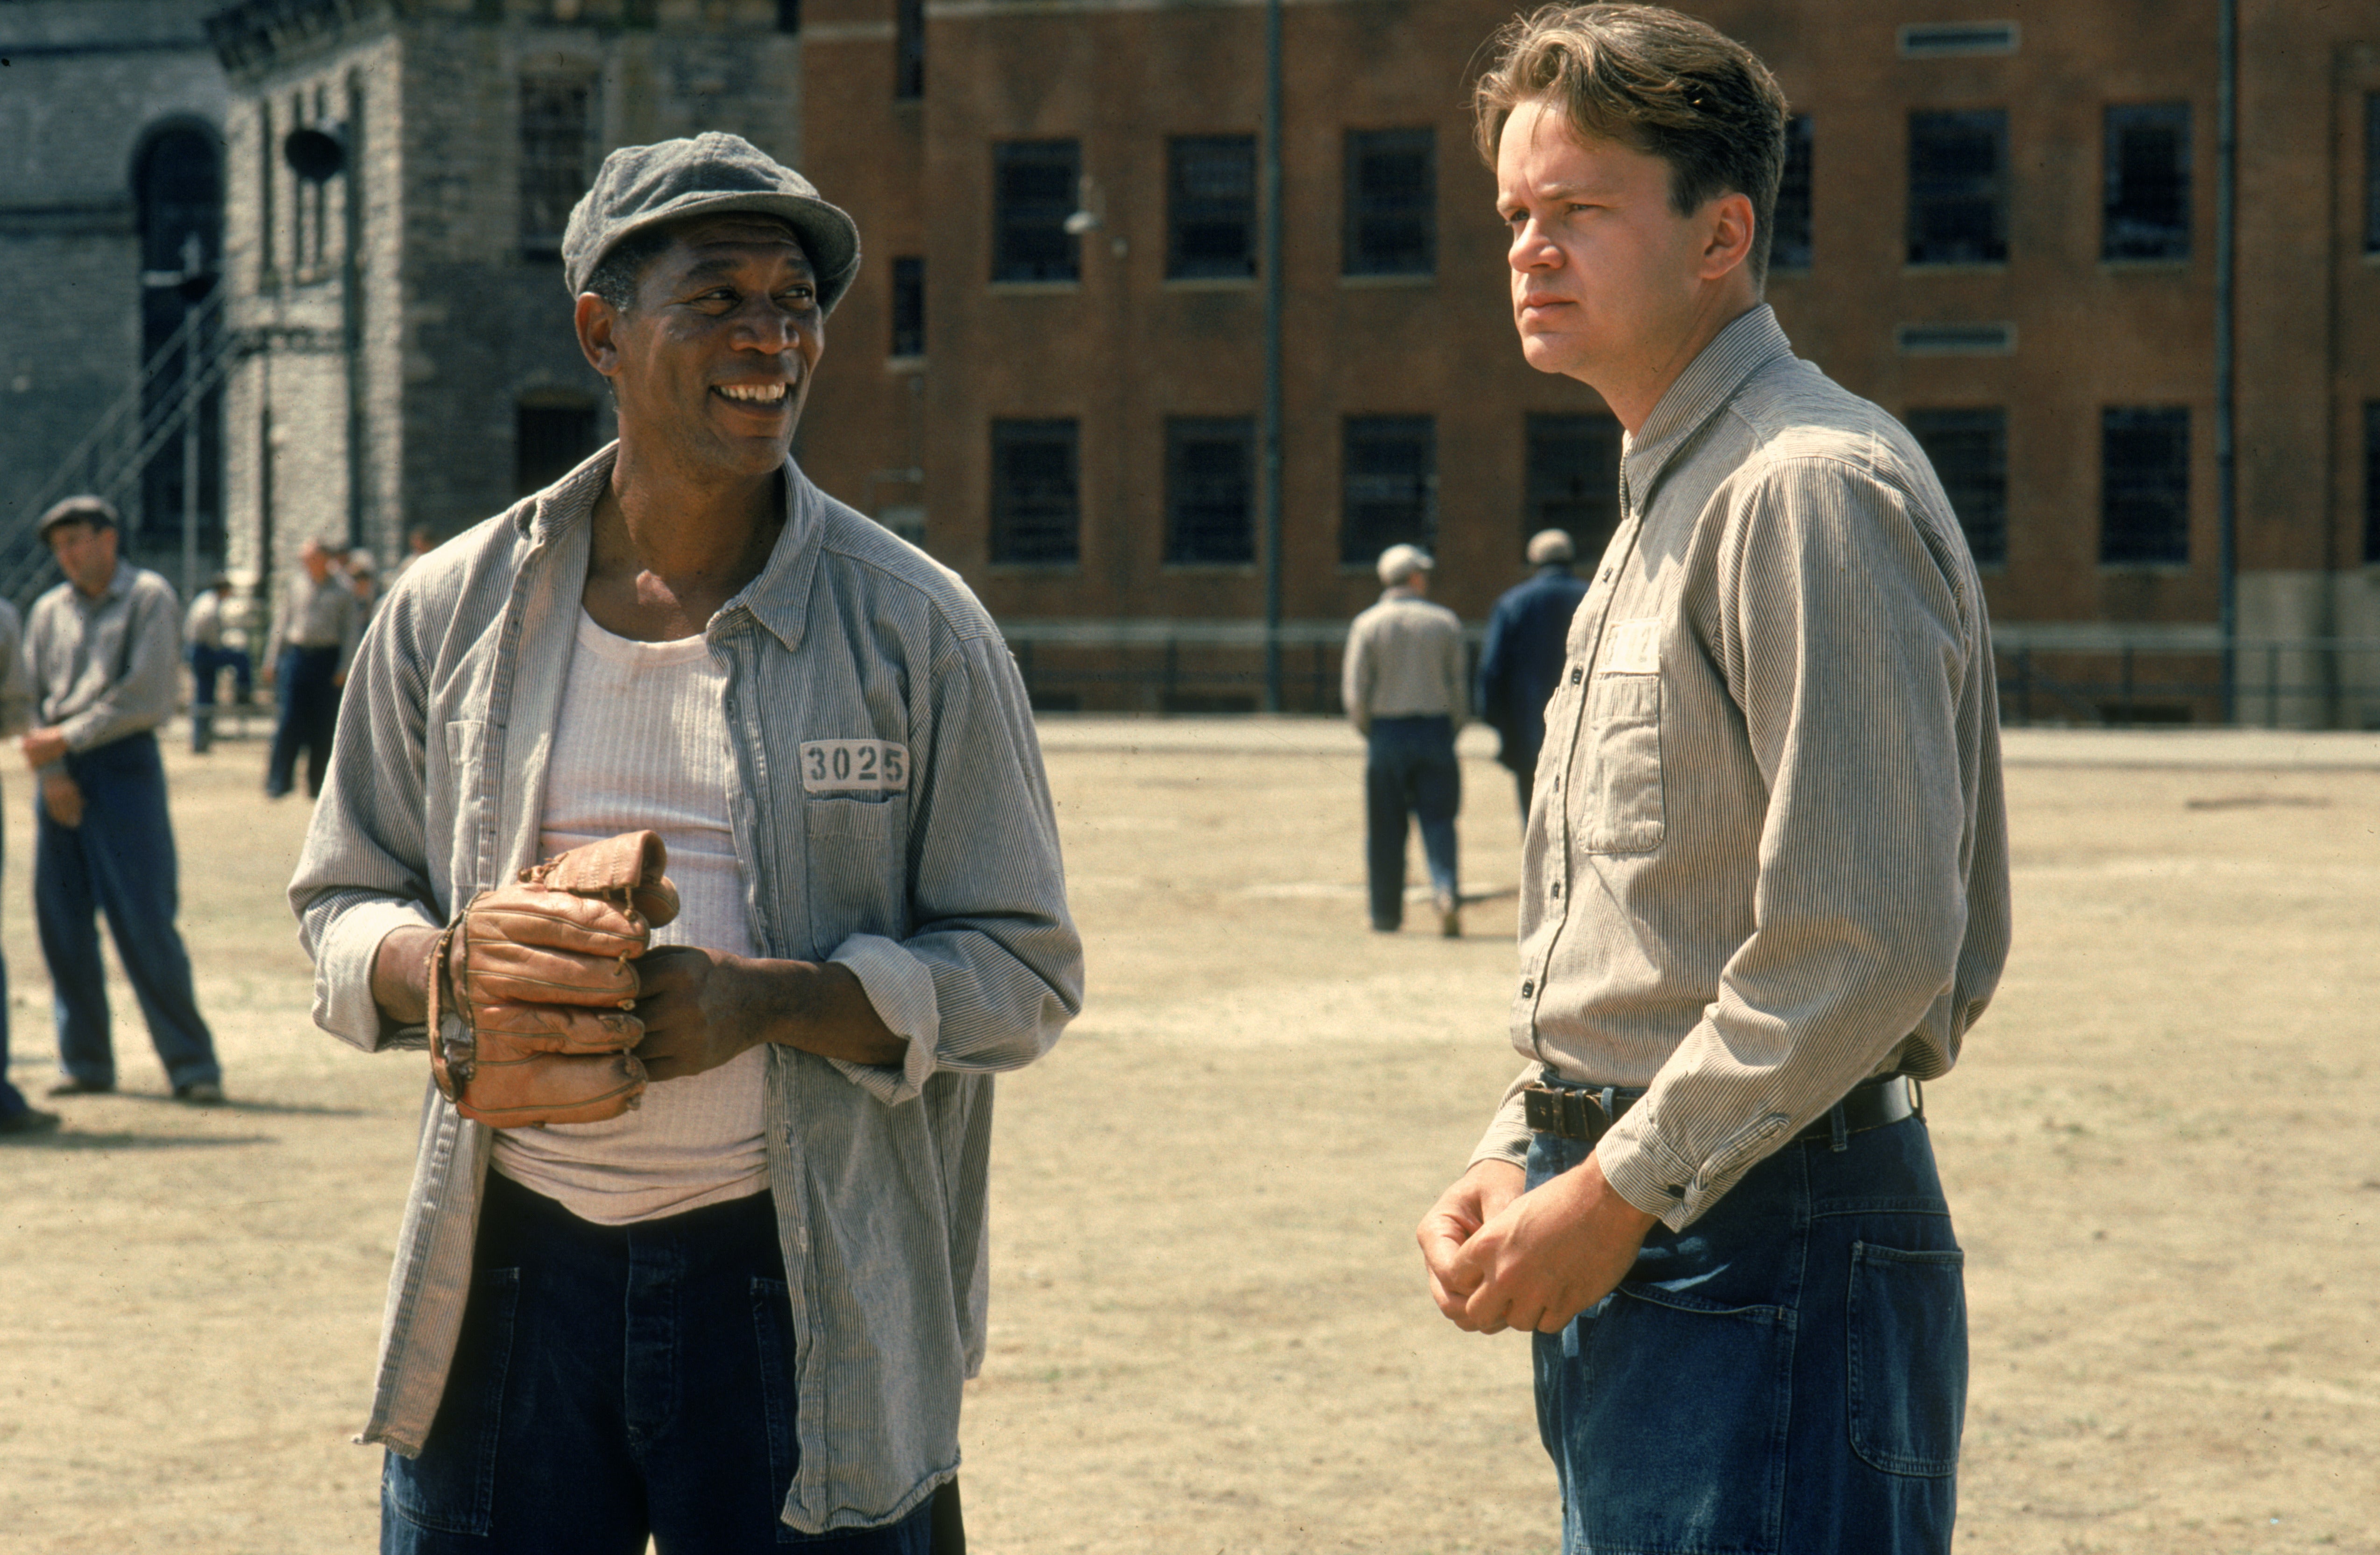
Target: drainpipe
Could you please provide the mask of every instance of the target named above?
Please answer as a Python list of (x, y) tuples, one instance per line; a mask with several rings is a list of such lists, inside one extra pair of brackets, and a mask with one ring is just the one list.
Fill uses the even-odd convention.
[(2219, 547), (2219, 626), (2222, 642), (2221, 721), (2229, 725), (2237, 715), (2238, 589), (2236, 458), (2234, 385), (2237, 92), (2237, 0), (2219, 0), (2215, 337), (2215, 419)]
[(1262, 269), (1265, 282), (1263, 336), (1265, 376), (1260, 458), (1265, 564), (1265, 709), (1279, 713), (1284, 707), (1281, 649), (1283, 568), (1282, 389), (1281, 373), (1283, 321), (1282, 229), (1283, 180), (1282, 0), (1267, 0), (1265, 20), (1266, 63), (1264, 201)]
[(346, 78), (344, 252), (342, 270), (342, 328), (346, 395), (347, 548), (353, 549), (366, 544), (367, 480), (365, 387), (361, 348), (361, 247), (364, 229), (363, 191), (360, 175), (364, 140), (364, 99), (359, 77), (352, 70)]

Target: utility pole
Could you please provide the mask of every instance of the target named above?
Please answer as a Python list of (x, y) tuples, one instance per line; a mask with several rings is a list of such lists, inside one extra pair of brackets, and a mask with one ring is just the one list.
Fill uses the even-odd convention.
[(2236, 0), (2219, 0), (2218, 54), (2215, 362), (2215, 422), (2218, 513), (2219, 626), (2222, 645), (2220, 715), (2222, 723), (2231, 724), (2237, 717), (2239, 612), (2238, 605), (2237, 501), (2235, 402), (2235, 254), (2238, 38)]

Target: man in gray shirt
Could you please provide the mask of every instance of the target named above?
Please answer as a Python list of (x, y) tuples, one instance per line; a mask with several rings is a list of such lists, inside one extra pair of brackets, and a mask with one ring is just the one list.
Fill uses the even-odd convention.
[(309, 797), (319, 796), (331, 749), (341, 692), (367, 613), (348, 578), (337, 567), (334, 554), (319, 539), (309, 538), (300, 548), (300, 567), (285, 580), (270, 628), (262, 670), (277, 692), (278, 712), (265, 781), (266, 796), (278, 799), (292, 791), (298, 753), (307, 755), (306, 787)]
[(1449, 939), (1461, 935), (1456, 822), (1462, 785), (1453, 741), (1468, 717), (1462, 624), (1451, 611), (1427, 599), (1433, 560), (1416, 545), (1396, 544), (1384, 551), (1376, 564), (1383, 595), (1353, 622), (1342, 662), (1342, 702), (1352, 724), (1366, 737), (1366, 863), (1372, 928), (1378, 932), (1396, 932), (1402, 925), (1409, 818), (1419, 821), (1439, 931)]
[(209, 1028), (196, 1007), (189, 959), (176, 928), (177, 863), (155, 729), (175, 708), (181, 635), (178, 604), (165, 579), (118, 557), (119, 519), (112, 504), (93, 495), (65, 499), (43, 516), (38, 528), (67, 578), (35, 601), (27, 627), (26, 662), (38, 723), (19, 742), (39, 778), (34, 900), (41, 941), (50, 972), (62, 1077), (53, 1097), (111, 1091), (117, 1082), (96, 917), (104, 912), (176, 1099), (206, 1105), (223, 1100), (222, 1077)]
[[(317, 968), (317, 1022), (360, 1049), (420, 1048), (439, 929), (564, 840), (650, 828), (669, 844), (691, 923), (708, 902), (710, 927), (631, 962), (639, 995), (623, 1023), (647, 1083), (638, 1112), (503, 1138), (430, 1087), (365, 1440), (386, 1444), (384, 1551), (620, 1549), (773, 1550), (789, 1542), (850, 1555), (918, 1555), (954, 1549), (960, 1392), (984, 1355), (990, 1077), (1041, 1055), (1081, 1004), (1081, 943), (1067, 913), (1052, 811), (1022, 681), (990, 618), (956, 576), (812, 485), (787, 455), (834, 305), (858, 270), (858, 232), (802, 177), (735, 136), (615, 150), (567, 224), (564, 265), (582, 350), (617, 396), (620, 439), (557, 483), (421, 558), (382, 602), (357, 661), (334, 759), (290, 893)], [(641, 729), (625, 727), (639, 687), (675, 689)]]
[(1494, 160), (1524, 357), (1597, 388), (1625, 429), (1620, 528), (1575, 614), (1542, 749), (1524, 856), (1512, 1039), (1527, 1060), (1456, 1184), (1418, 1228), (1436, 1302), (1463, 1329), (1535, 1330), (1539, 1425), (1563, 1488), (1566, 1548), (1880, 1552), (1949, 1549), (1966, 1370), (1962, 1265), (1912, 1081), (1945, 1075), (1996, 986), (2009, 941), (2009, 881), (1991, 650), (1982, 589), (1951, 507), (1914, 441), (1889, 417), (1796, 358), (1759, 292), (1784, 147), (1785, 102), (1757, 58), (1701, 23), (1656, 6), (1592, 6), (1543, 11), (1509, 28), (1475, 98), (1482, 147)]

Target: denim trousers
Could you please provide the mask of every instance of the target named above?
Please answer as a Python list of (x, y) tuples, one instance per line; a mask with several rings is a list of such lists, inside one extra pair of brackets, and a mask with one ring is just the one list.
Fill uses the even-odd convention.
[(929, 1555), (931, 1500), (897, 1524), (833, 1535), (806, 1536), (778, 1520), (796, 1466), (795, 1371), (788, 1290), (771, 1197), (767, 1192), (651, 1221), (609, 1227), (582, 1221), (556, 1202), (491, 1172), (477, 1235), (471, 1290), (443, 1396), (419, 1456), (386, 1455), (382, 1484), (382, 1555), (641, 1555), (650, 1535), (661, 1555), (725, 1555), (808, 1546), (825, 1555)]
[(178, 872), (162, 761), (153, 732), (143, 732), (66, 757), (67, 771), (83, 793), (84, 811), (80, 824), (70, 829), (53, 820), (36, 790), (35, 905), (39, 936), (54, 987), (53, 1000), (61, 1069), (86, 1085), (113, 1086), (116, 1076), (97, 918), (103, 913), (158, 1055), (173, 1086), (222, 1081), (211, 1034), (196, 1005), (189, 958), (176, 925)]
[(1451, 895), (1458, 892), (1456, 820), (1460, 808), (1461, 780), (1451, 719), (1438, 716), (1374, 719), (1368, 734), (1366, 773), (1367, 870), (1371, 920), (1375, 929), (1392, 929), (1402, 925), (1409, 816), (1418, 820), (1433, 891)]
[(193, 686), (190, 710), (192, 751), (203, 753), (211, 747), (219, 678), (226, 668), (233, 673), (237, 698), (244, 701), (250, 693), (251, 671), (249, 656), (244, 650), (209, 647), (201, 643), (191, 643), (188, 650)]
[[(5, 955), (0, 955), (0, 1118), (11, 1117), (29, 1109), (30, 1103), (23, 1094), (7, 1078), (10, 1060), (9, 1046), (9, 1004)], [(0, 843), (5, 843), (5, 832), (0, 831)]]
[[(1878, 1128), (1790, 1144), (1757, 1166), (1682, 1233), (1658, 1225), (1626, 1280), (1558, 1333), (1535, 1337), (1538, 1427), (1561, 1486), (1564, 1555), (1938, 1555), (1950, 1549), (1968, 1362), (1962, 1265), (1922, 1116)], [(1534, 1187), (1584, 1160), (1588, 1146), (1542, 1134), (1531, 1145), (1527, 1183)]]
[(306, 791), (310, 797), (320, 794), (334, 735), (341, 688), (333, 682), (337, 672), (339, 650), (335, 648), (309, 648), (293, 645), (283, 648), (275, 667), (276, 724), (268, 761), (265, 789), (274, 798), (292, 791), (297, 760), (301, 748), (307, 759)]

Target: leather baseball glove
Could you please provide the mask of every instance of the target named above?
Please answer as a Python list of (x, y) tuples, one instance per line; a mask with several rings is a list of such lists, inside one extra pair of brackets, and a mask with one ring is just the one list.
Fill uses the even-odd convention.
[(516, 882), (475, 895), (443, 931), (431, 954), (428, 994), (432, 1073), (441, 1091), (464, 1116), (501, 1128), (602, 1121), (636, 1106), (647, 1081), (643, 1065), (631, 1052), (643, 1030), (632, 1013), (640, 984), (633, 961), (647, 949), (650, 929), (674, 919), (680, 903), (666, 875), (663, 840), (648, 830), (584, 844), (521, 872)]

